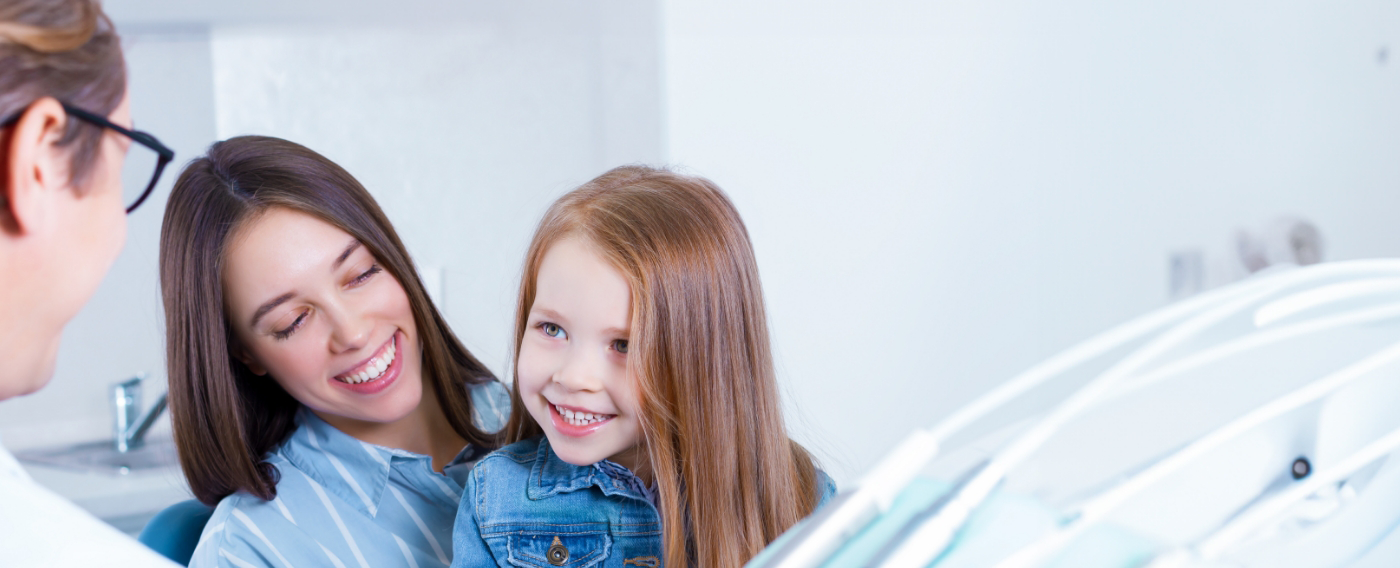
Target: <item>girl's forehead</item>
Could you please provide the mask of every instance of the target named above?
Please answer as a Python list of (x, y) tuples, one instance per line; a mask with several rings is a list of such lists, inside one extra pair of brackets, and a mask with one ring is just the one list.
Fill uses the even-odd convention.
[(586, 321), (625, 329), (630, 321), (631, 288), (625, 276), (603, 258), (592, 244), (579, 237), (568, 237), (551, 245), (541, 261), (536, 277), (535, 310), (553, 312), (564, 318)]

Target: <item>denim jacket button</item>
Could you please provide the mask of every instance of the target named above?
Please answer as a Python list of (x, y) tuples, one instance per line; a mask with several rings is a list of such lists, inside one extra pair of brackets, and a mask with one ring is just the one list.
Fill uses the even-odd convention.
[(546, 553), (547, 560), (553, 565), (558, 566), (562, 566), (568, 561), (569, 555), (569, 550), (560, 541), (559, 537), (555, 536), (551, 545), (548, 549)]

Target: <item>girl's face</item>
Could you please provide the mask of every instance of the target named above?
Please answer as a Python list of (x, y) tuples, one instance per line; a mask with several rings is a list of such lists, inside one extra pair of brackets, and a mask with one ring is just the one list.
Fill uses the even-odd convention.
[(223, 275), (226, 312), (239, 344), (234, 347), (236, 356), (258, 375), (268, 375), (293, 397), (329, 423), (352, 435), (378, 425), (396, 422), (417, 411), (422, 395), (421, 358), (412, 309), (402, 286), (357, 239), (316, 217), (275, 206), (239, 230), (229, 242)]
[(558, 241), (547, 250), (538, 270), (535, 296), (517, 358), (517, 389), (528, 411), (545, 432), (556, 455), (573, 465), (589, 465), (607, 458), (636, 472), (640, 437), (637, 397), (627, 359), (631, 290), (623, 276), (595, 252), (589, 242), (573, 237)]

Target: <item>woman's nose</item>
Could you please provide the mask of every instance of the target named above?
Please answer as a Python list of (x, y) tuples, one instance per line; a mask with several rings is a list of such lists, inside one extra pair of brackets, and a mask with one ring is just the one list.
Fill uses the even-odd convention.
[(373, 327), (371, 319), (352, 307), (340, 306), (336, 308), (327, 310), (330, 318), (332, 327), (329, 342), (329, 347), (333, 353), (342, 353), (364, 348), (371, 339), (371, 334)]

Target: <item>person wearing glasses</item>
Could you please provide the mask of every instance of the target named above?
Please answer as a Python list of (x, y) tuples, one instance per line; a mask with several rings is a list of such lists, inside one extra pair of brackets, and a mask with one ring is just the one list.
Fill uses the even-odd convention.
[[(53, 375), (62, 329), (92, 295), (125, 242), (126, 215), (143, 201), (173, 153), (147, 134), (133, 131), (127, 96), (125, 63), (115, 28), (94, 0), (5, 0), (0, 3), (0, 361), (0, 401), (40, 390)], [(0, 564), (7, 566), (175, 566), (170, 562), (31, 480), (9, 452), (0, 445)], [(150, 182), (128, 193), (122, 189), (121, 172), (131, 158), (155, 166)]]

